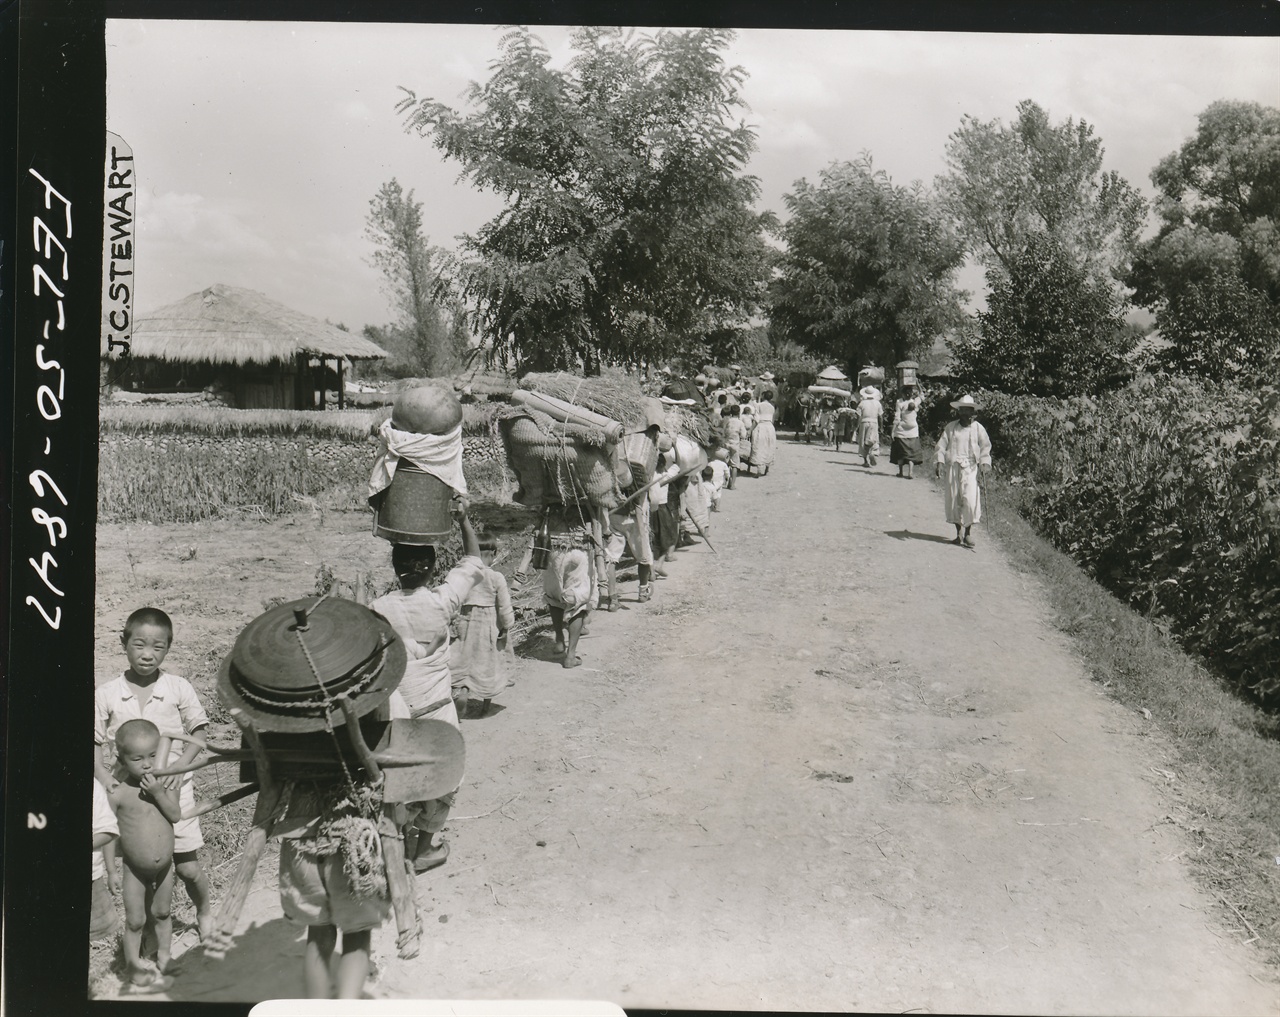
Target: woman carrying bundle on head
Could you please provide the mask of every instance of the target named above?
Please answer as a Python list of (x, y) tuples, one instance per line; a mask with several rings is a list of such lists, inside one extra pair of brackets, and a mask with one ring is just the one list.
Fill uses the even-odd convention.
[(923, 463), (917, 416), (920, 405), (920, 401), (915, 384), (908, 383), (903, 386), (901, 398), (896, 401), (892, 437), (890, 462), (898, 467), (898, 476), (913, 480), (913, 466)]

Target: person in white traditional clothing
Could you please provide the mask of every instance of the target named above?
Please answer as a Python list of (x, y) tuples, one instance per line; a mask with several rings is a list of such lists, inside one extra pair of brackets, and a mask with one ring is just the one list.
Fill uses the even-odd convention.
[(859, 390), (857, 408), (858, 418), (857, 443), (866, 467), (876, 466), (879, 449), (879, 423), (883, 408), (880, 392), (872, 385), (868, 384)]
[(764, 390), (756, 406), (755, 417), (756, 423), (752, 438), (749, 467), (759, 472), (761, 476), (767, 475), (776, 455), (776, 432), (774, 423), (775, 411), (772, 401), (774, 393), (770, 390)]
[(715, 512), (719, 511), (719, 506), (723, 491), (728, 485), (730, 477), (730, 468), (727, 461), (728, 451), (722, 448), (717, 450), (707, 469), (711, 471), (711, 478), (712, 496), (711, 511)]
[(457, 640), (451, 647), (450, 665), (455, 706), (461, 719), (466, 716), (469, 702), (474, 699), (483, 700), (478, 712), (480, 717), (488, 716), (492, 699), (508, 686), (507, 665), (507, 635), (515, 621), (508, 584), (504, 575), (493, 567), (497, 550), (497, 539), (487, 535), (479, 538), (480, 555), (485, 567), (482, 576), (465, 599), (456, 620)]
[(975, 547), (970, 528), (981, 519), (981, 495), (978, 481), (979, 471), (984, 476), (991, 471), (991, 443), (987, 431), (975, 418), (978, 407), (971, 395), (967, 395), (950, 404), (959, 418), (948, 423), (937, 443), (935, 461), (935, 476), (943, 477), (944, 465), (946, 470), (944, 493), (946, 518), (956, 529), (955, 544), (971, 548)]

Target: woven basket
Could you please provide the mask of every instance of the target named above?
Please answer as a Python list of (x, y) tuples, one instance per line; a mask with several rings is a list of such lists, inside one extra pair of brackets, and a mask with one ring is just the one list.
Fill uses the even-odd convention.
[(657, 466), (658, 446), (652, 435), (646, 431), (639, 431), (625, 435), (619, 447), (623, 456), (631, 468), (633, 476), (638, 483), (642, 485), (652, 480)]
[(529, 507), (558, 503), (567, 504), (584, 501), (607, 508), (615, 508), (623, 498), (610, 449), (583, 443), (571, 437), (556, 437), (546, 433), (530, 417), (518, 416), (500, 421), (500, 430), (509, 463), (520, 484), (514, 499)]

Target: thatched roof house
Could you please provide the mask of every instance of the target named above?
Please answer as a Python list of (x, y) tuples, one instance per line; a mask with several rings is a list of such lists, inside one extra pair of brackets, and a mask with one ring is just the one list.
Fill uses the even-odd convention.
[[(340, 407), (343, 400), (343, 373), (347, 361), (386, 358), (387, 352), (371, 341), (289, 308), (253, 290), (217, 284), (138, 319), (131, 337), (130, 360), (138, 365), (133, 381), (158, 387), (176, 381), (179, 388), (197, 388), (218, 385), (233, 390), (236, 405), (245, 408), (311, 408), (324, 406), (325, 394), (335, 373)], [(103, 357), (108, 354), (104, 338)]]

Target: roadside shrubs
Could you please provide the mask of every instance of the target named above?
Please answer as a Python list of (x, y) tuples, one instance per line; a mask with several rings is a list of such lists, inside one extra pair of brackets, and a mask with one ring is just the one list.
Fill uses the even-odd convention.
[(985, 393), (978, 396), (1002, 471), (1022, 486), (1022, 510), (1039, 530), (1114, 593), (1143, 612), (1267, 706), (1280, 706), (1280, 388), (1201, 383), (1183, 378), (1142, 376), (1125, 388), (1097, 398), (1040, 399)]

